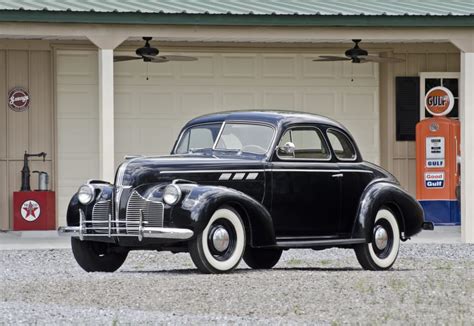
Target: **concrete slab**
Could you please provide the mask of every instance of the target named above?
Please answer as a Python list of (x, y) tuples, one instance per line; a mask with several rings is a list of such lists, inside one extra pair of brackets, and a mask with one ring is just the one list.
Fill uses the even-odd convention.
[[(70, 239), (67, 237), (60, 237), (56, 231), (0, 231), (0, 250), (23, 250), (46, 249), (63, 249), (70, 248)], [(461, 230), (460, 226), (435, 226), (434, 231), (423, 231), (419, 234), (413, 237), (408, 243), (432, 243), (436, 244), (447, 243), (462, 243), (461, 238)]]
[(70, 239), (67, 237), (59, 237), (56, 231), (12, 231), (6, 232), (2, 231), (0, 234), (0, 250), (24, 250), (47, 249), (63, 249), (70, 248)]
[(434, 243), (438, 244), (445, 243), (462, 243), (461, 236), (461, 226), (435, 226), (434, 231), (422, 231), (417, 235), (411, 238), (410, 242), (419, 243)]

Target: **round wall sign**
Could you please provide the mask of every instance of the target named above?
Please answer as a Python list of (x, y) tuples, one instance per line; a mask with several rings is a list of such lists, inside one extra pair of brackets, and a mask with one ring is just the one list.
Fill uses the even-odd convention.
[(27, 222), (32, 222), (39, 218), (41, 211), (40, 205), (37, 202), (33, 200), (28, 200), (24, 202), (23, 203), (21, 207), (21, 214), (24, 220), (29, 221)]
[(454, 104), (454, 96), (450, 90), (442, 86), (438, 86), (433, 88), (429, 90), (425, 97), (425, 107), (428, 111), (430, 113), (434, 116), (445, 116), (450, 113), (453, 108)]
[(16, 87), (18, 88), (13, 88), (8, 94), (8, 104), (11, 109), (16, 112), (22, 112), (27, 110), (30, 102), (30, 97), (27, 91), (22, 88)]

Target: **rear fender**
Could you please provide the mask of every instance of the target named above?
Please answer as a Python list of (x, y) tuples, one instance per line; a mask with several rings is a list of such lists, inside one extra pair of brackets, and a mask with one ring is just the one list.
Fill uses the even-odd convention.
[(421, 205), (408, 193), (398, 185), (387, 181), (381, 181), (370, 184), (362, 194), (355, 222), (353, 228), (353, 238), (364, 238), (367, 242), (371, 241), (372, 231), (375, 217), (379, 209), (386, 207), (393, 211), (399, 223), (400, 231), (403, 232), (403, 239), (411, 237), (421, 231), (424, 220), (424, 214)]

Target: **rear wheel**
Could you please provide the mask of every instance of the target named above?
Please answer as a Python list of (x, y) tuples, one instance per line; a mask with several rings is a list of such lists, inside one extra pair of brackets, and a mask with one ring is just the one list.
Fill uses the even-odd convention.
[(194, 263), (199, 270), (204, 273), (222, 273), (231, 271), (238, 265), (244, 252), (246, 242), (244, 225), (238, 213), (230, 207), (224, 207), (217, 210), (212, 216), (205, 229), (193, 240), (189, 244), (189, 252)]
[(371, 237), (371, 242), (369, 243), (357, 245), (355, 248), (355, 252), (358, 260), (362, 267), (367, 270), (385, 270), (391, 268), (395, 261), (398, 255), (400, 244), (400, 233), (397, 220), (394, 215), (390, 210), (383, 208), (378, 211), (375, 219)]
[(88, 241), (82, 241), (76, 238), (71, 238), (71, 243), (73, 254), (78, 264), (87, 272), (113, 272), (120, 268), (126, 259), (129, 251), (117, 251), (117, 246), (107, 243)]
[(246, 264), (250, 267), (254, 269), (270, 269), (275, 266), (278, 262), (282, 254), (282, 249), (271, 249), (255, 248), (247, 247), (243, 258)]

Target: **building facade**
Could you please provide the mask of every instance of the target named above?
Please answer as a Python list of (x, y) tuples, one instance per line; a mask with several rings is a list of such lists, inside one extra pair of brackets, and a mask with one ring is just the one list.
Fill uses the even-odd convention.
[[(85, 180), (95, 177), (113, 181), (115, 168), (126, 154), (168, 154), (183, 124), (191, 118), (206, 113), (238, 109), (287, 109), (321, 114), (338, 120), (351, 130), (366, 160), (381, 164), (396, 176), (407, 190), (415, 195), (415, 144), (408, 132), (415, 122), (412, 115), (404, 115), (399, 106), (400, 101), (413, 94), (422, 97), (426, 84), (448, 80), (458, 89), (458, 116), (462, 125), (462, 199), (474, 194), (474, 177), (469, 167), (474, 155), (471, 132), (466, 126), (474, 117), (474, 23), (472, 2), (461, 2), (454, 8), (441, 9), (437, 1), (429, 1), (420, 9), (401, 1), (397, 8), (383, 6), (384, 1), (365, 2), (357, 8), (330, 8), (321, 1), (309, 0), (294, 8), (281, 1), (272, 1), (258, 6), (251, 1), (218, 6), (212, 2), (170, 1), (167, 5), (145, 1), (139, 9), (134, 2), (118, 2), (113, 6), (96, 4), (71, 6), (71, 2), (36, 1), (23, 8), (13, 1), (11, 7), (0, 8), (0, 104), (0, 176), (0, 230), (12, 229), (12, 192), (20, 189), (23, 153), (47, 152), (46, 162), (33, 158), (30, 169), (46, 170), (51, 177), (51, 188), (56, 191), (58, 225), (65, 223), (65, 212), (70, 197)], [(143, 46), (142, 36), (153, 36), (152, 45), (165, 54), (182, 54), (197, 57), (198, 61), (184, 62), (146, 63), (141, 60), (113, 63), (113, 55), (132, 55), (136, 48)], [(389, 63), (313, 62), (320, 55), (340, 55), (353, 45), (350, 39), (363, 39), (359, 45), (374, 55), (401, 58), (403, 62)], [(29, 109), (21, 113), (11, 110), (7, 104), (9, 91), (16, 87), (27, 89), (30, 97)], [(462, 203), (463, 240), (474, 242), (474, 214), (470, 214), (470, 203), (464, 199)], [(424, 109), (418, 104), (416, 120), (423, 119)], [(405, 85), (414, 80), (422, 86), (415, 90)]]

